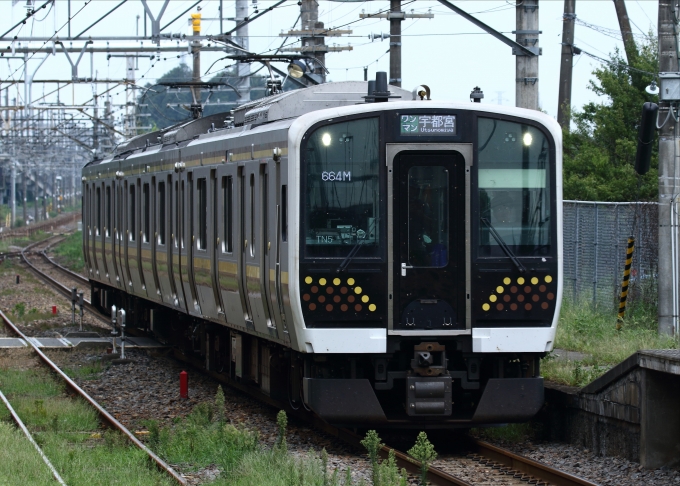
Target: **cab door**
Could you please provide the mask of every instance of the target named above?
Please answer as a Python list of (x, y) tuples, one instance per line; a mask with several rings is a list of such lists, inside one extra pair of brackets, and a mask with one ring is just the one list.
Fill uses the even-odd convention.
[(466, 158), (459, 150), (448, 150), (440, 144), (431, 144), (426, 147), (410, 146), (388, 152), (388, 183), (390, 187), (388, 216), (393, 222), (390, 245), (390, 279), (392, 300), (390, 322), (393, 334), (426, 334), (459, 333), (466, 331), (469, 287), (466, 257), (468, 250), (466, 243), (469, 205), (466, 201), (466, 187), (469, 183), (469, 170)]

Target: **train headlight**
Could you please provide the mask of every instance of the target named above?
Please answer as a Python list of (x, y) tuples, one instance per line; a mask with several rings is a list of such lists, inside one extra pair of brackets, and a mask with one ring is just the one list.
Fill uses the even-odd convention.
[(523, 137), (523, 142), (525, 146), (530, 146), (532, 143), (532, 135), (529, 133), (525, 133)]
[(324, 146), (329, 146), (331, 143), (331, 135), (328, 133), (324, 133), (322, 136), (322, 142)]

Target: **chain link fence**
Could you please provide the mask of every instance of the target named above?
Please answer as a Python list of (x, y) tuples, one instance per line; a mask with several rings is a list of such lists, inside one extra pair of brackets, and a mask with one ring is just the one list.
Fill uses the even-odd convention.
[(564, 201), (564, 231), (563, 235), (564, 257), (564, 287), (565, 297), (578, 301), (590, 301), (595, 306), (617, 309), (626, 256), (627, 241), (630, 236), (635, 237), (635, 250), (632, 265), (628, 301), (643, 300), (654, 305), (657, 301), (656, 287), (658, 260), (658, 203), (649, 203)]

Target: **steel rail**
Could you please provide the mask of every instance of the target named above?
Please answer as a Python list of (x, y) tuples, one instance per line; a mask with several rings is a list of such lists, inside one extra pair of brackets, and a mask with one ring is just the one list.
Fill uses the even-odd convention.
[[(45, 243), (43, 242), (37, 242), (25, 248), (21, 253), (22, 258), (32, 272), (45, 281), (50, 284), (53, 288), (66, 297), (70, 299), (71, 295), (71, 289), (62, 284), (55, 279), (46, 274), (33, 265), (26, 256), (25, 250), (39, 243)], [(85, 309), (101, 321), (109, 325), (111, 324), (108, 319), (100, 313), (89, 299), (83, 299)]]
[(484, 457), (499, 465), (503, 466), (507, 469), (506, 474), (518, 473), (548, 482), (549, 484), (557, 486), (597, 486), (596, 484), (581, 478), (559, 470), (539, 462), (516, 454), (480, 440), (473, 440), (473, 446), (476, 450), (476, 454)]
[(37, 451), (45, 463), (51, 471), (53, 476), (61, 485), (66, 486), (66, 484), (40, 447), (35, 441), (30, 433), (4, 394), (0, 390), (0, 398), (7, 408), (15, 422), (27, 438)]
[(58, 270), (68, 277), (78, 281), (84, 284), (89, 284), (89, 279), (80, 274), (73, 271), (61, 265), (48, 256), (45, 252), (52, 246), (55, 244), (53, 243), (38, 253), (48, 262)]
[(79, 395), (95, 409), (103, 420), (126, 436), (128, 440), (140, 449), (144, 451), (149, 457), (160, 469), (168, 474), (179, 484), (186, 485), (187, 481), (182, 477), (169, 465), (147, 447), (131, 432), (109, 413), (72, 380), (53, 362), (24, 334), (14, 325), (4, 313), (0, 309), (0, 317), (11, 330), (28, 343), (30, 344), (34, 351), (44, 363), (56, 373), (67, 385), (70, 388)]

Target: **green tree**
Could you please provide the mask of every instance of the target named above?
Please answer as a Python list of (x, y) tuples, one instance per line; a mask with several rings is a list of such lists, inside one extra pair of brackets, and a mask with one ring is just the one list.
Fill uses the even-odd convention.
[[(644, 89), (651, 83), (658, 68), (657, 42), (650, 34), (646, 40), (637, 46), (637, 54), (629, 65), (617, 49), (610, 57), (610, 62), (592, 72), (595, 78), (588, 87), (598, 95), (604, 97), (606, 101), (599, 103), (591, 102), (572, 114), (573, 128), (571, 132), (564, 131), (563, 147), (564, 151), (564, 199), (612, 201), (625, 201), (636, 200), (638, 179), (634, 169), (639, 124), (643, 102), (651, 101), (657, 102), (656, 97), (647, 94)], [(658, 144), (655, 140), (650, 171), (640, 180), (640, 200), (655, 200), (657, 195)]]

